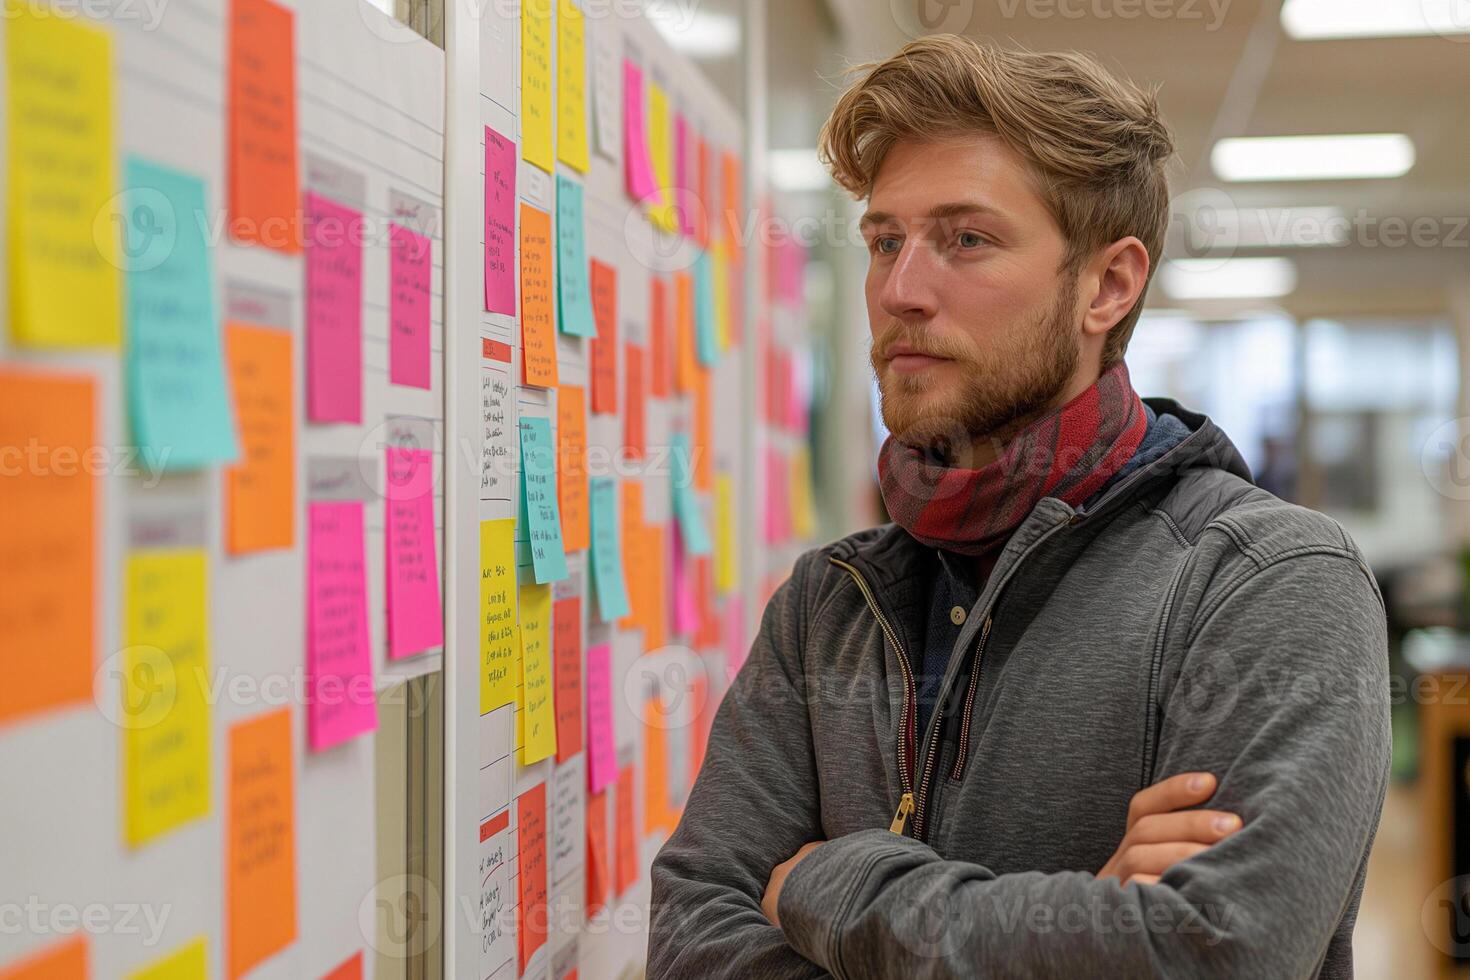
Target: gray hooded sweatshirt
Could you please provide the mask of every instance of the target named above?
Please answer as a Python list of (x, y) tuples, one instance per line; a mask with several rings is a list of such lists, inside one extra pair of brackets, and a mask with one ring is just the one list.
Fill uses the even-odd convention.
[[(1153, 410), (1180, 418), (1192, 434), (1078, 511), (1055, 498), (1042, 499), (1012, 535), (960, 631), (928, 725), (918, 730), (914, 670), (924, 639), (936, 553), (893, 525), (864, 531), (803, 555), (767, 607), (747, 661), (716, 713), (704, 763), (678, 826), (653, 863), (648, 975), (653, 978), (922, 977), (1351, 977), (1351, 934), (1389, 773), (1387, 651), (1382, 599), (1359, 551), (1336, 522), (1255, 488), (1235, 447), (1207, 418), (1154, 398)], [(1219, 788), (1206, 806), (1239, 814), (1244, 828), (1146, 885), (1095, 877), (1123, 838), (1130, 799), (1140, 789), (1186, 770), (1216, 773)], [(825, 841), (789, 875), (779, 901), (780, 929), (770, 925), (759, 907), (770, 872), (809, 841)]]

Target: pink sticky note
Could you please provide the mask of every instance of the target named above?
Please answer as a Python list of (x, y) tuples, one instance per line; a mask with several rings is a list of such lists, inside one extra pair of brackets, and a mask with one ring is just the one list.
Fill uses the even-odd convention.
[(610, 671), (611, 647), (605, 643), (590, 647), (587, 652), (588, 785), (590, 794), (600, 792), (617, 779), (617, 764), (614, 742)]
[(765, 541), (769, 544), (783, 543), (789, 536), (789, 505), (788, 496), (789, 484), (785, 460), (777, 449), (767, 446), (765, 453), (766, 494), (765, 499)]
[(364, 543), (363, 505), (361, 501), (314, 501), (309, 504), (308, 574), (307, 727), (311, 750), (326, 749), (377, 727), (376, 704), (368, 629)]
[(395, 660), (443, 645), (443, 622), (435, 537), (433, 470), (432, 451), (391, 446), (385, 450), (387, 466), (386, 523), (386, 591), (389, 633), (389, 654)]
[(390, 383), (426, 389), (430, 389), (430, 337), (432, 244), (430, 239), (402, 226), (390, 224)]
[(514, 315), (516, 311), (516, 242), (515, 225), (516, 149), (514, 143), (488, 127), (484, 128), (485, 153), (484, 228), (484, 307), (489, 312)]
[(678, 207), (678, 215), (681, 232), (692, 237), (695, 232), (693, 218), (693, 207), (700, 206), (699, 202), (694, 202), (688, 179), (687, 138), (687, 128), (684, 116), (676, 111), (674, 119), (675, 194)]
[(726, 646), (726, 667), (727, 679), (733, 680), (749, 654), (745, 641), (742, 597), (738, 594), (732, 594), (727, 598), (724, 613), (725, 618), (724, 635)]
[(305, 196), (306, 247), (308, 420), (318, 422), (361, 422), (362, 416), (362, 221), (360, 213), (308, 191)]
[(649, 154), (645, 120), (642, 70), (632, 61), (625, 58), (623, 63), (624, 93), (624, 145), (625, 183), (627, 192), (635, 201), (650, 198), (657, 204), (661, 202)]
[(675, 634), (688, 637), (696, 633), (701, 625), (696, 589), (693, 582), (692, 567), (683, 554), (684, 549), (678, 521), (672, 521), (670, 539), (672, 543), (672, 572), (674, 583), (674, 602)]

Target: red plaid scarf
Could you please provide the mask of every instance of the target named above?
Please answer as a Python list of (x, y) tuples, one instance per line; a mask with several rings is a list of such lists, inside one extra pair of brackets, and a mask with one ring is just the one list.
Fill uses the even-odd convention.
[(1022, 428), (991, 463), (976, 470), (944, 465), (923, 451), (901, 443), (890, 434), (881, 448), (878, 463), (881, 493), (891, 518), (923, 544), (967, 555), (984, 555), (1000, 547), (1042, 498), (1054, 495), (1075, 508), (1089, 498), (1128, 462), (1143, 440), (1148, 423), (1141, 400), (1131, 387), (1126, 366), (1120, 361), (1075, 399)]

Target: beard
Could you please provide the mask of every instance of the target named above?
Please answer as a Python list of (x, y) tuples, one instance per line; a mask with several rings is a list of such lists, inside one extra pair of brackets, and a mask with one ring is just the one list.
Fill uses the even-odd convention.
[[(979, 465), (973, 457), (976, 448), (990, 441), (997, 452), (1010, 435), (1054, 406), (1067, 387), (1080, 361), (1075, 285), (1068, 282), (1051, 306), (1033, 320), (1004, 332), (981, 347), (962, 337), (938, 337), (896, 322), (876, 336), (869, 355), (879, 384), (881, 411), (885, 425), (898, 441), (927, 451), (948, 465)], [(888, 349), (903, 342), (919, 352), (948, 359), (950, 363), (909, 375), (885, 370)]]

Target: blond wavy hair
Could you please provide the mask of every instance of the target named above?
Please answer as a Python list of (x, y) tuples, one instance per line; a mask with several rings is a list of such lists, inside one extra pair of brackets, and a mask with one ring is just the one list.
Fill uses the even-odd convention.
[[(1149, 278), (1158, 266), (1169, 219), (1169, 194), (1165, 170), (1174, 150), (1173, 137), (1159, 115), (1156, 94), (1110, 73), (1092, 58), (1077, 52), (1041, 53), (999, 46), (950, 33), (912, 40), (891, 57), (851, 68), (853, 80), (837, 101), (819, 136), (819, 154), (837, 182), (856, 198), (867, 199), (886, 153), (897, 142), (982, 133), (995, 136), (1029, 165), (1041, 195), (1068, 242), (1062, 271), (1074, 275), (1098, 249), (1130, 235), (1143, 242), (1150, 259)], [(1104, 370), (1121, 358), (1145, 302), (1142, 293), (1134, 307), (1108, 334), (1101, 357)]]

